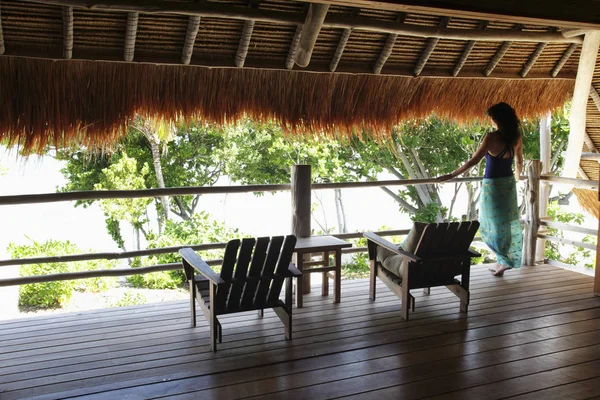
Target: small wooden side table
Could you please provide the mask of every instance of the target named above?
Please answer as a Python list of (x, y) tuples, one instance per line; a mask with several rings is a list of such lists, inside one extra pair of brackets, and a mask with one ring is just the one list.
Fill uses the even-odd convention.
[[(295, 248), (294, 260), (297, 267), (304, 274), (309, 274), (313, 272), (322, 272), (322, 295), (328, 295), (329, 289), (329, 272), (334, 272), (334, 303), (339, 303), (341, 296), (341, 263), (342, 249), (352, 247), (352, 244), (332, 236), (315, 236), (306, 238), (298, 238)], [(304, 288), (304, 277), (297, 278), (296, 297), (296, 307), (300, 309), (303, 305), (302, 295), (310, 292), (310, 286)], [(305, 261), (303, 255), (313, 253), (322, 253), (322, 259), (315, 261)], [(330, 265), (329, 260), (330, 253), (334, 253), (335, 265)], [(315, 266), (321, 266), (317, 268), (311, 268)]]

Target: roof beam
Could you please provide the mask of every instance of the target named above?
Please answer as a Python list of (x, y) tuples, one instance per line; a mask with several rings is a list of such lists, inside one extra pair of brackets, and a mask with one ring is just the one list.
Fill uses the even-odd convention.
[(1, 3), (0, 5), (0, 55), (4, 54), (6, 50), (5, 47), (3, 34), (1, 18)]
[(73, 8), (68, 6), (62, 8), (63, 28), (63, 57), (66, 59), (72, 59), (73, 41)]
[(332, 73), (336, 70), (342, 55), (351, 33), (351, 29), (344, 29), (340, 38), (338, 45), (330, 63), (329, 69)]
[(580, 161), (585, 134), (586, 126), (586, 111), (591, 89), (592, 80), (597, 57), (600, 45), (600, 31), (595, 31), (585, 35), (578, 66), (578, 70), (573, 95), (569, 120), (570, 126), (570, 131), (562, 177), (568, 177), (572, 178), (576, 177)]
[(570, 44), (570, 45), (564, 53), (556, 64), (551, 72), (551, 77), (556, 77), (564, 65), (566, 63), (577, 47), (577, 44)]
[(590, 92), (590, 96), (592, 99), (599, 112), (600, 112), (600, 96), (596, 89), (595, 89), (593, 85), (591, 85)]
[[(509, 49), (512, 44), (512, 41), (504, 41), (501, 45), (497, 51), (484, 70), (484, 75), (489, 76), (504, 56)], [(521, 25), (517, 25), (513, 30), (519, 30), (523, 27)]]
[(344, 6), (374, 8), (391, 11), (432, 15), (445, 15), (451, 17), (468, 18), (480, 20), (489, 20), (502, 21), (510, 23), (532, 24), (554, 26), (562, 26), (566, 28), (581, 28), (600, 29), (600, 16), (597, 11), (598, 4), (597, 0), (556, 0), (534, 1), (478, 0), (431, 0), (427, 1), (415, 0), (309, 0), (313, 2), (324, 2)]
[(139, 14), (138, 12), (129, 12), (127, 19), (127, 25), (125, 38), (124, 53), (124, 60), (129, 62), (133, 61), (135, 49), (135, 43), (136, 39), (138, 22)]
[[(383, 67), (385, 63), (391, 54), (397, 38), (398, 34), (392, 33), (387, 36), (386, 41), (378, 59), (375, 64), (373, 70), (373, 74), (380, 74)], [(403, 23), (407, 15), (403, 13), (397, 16), (396, 21), (400, 23)]]
[(584, 141), (586, 145), (588, 148), (589, 152), (596, 153), (598, 153), (598, 149), (597, 148), (593, 142), (591, 138), (587, 132), (585, 132)]
[[(158, 14), (193, 15), (230, 19), (247, 20), (251, 19), (260, 22), (299, 25), (305, 22), (304, 14), (226, 5), (208, 2), (164, 2), (160, 0), (146, 0), (142, 3), (132, 0), (20, 0), (28, 2), (112, 11)], [(430, 27), (408, 24), (400, 24), (395, 21), (384, 21), (361, 17), (350, 17), (342, 15), (328, 14), (321, 25), (328, 28), (362, 30), (406, 36), (460, 40), (495, 41), (564, 43), (583, 43), (580, 36), (567, 38), (558, 32), (533, 32), (513, 31), (501, 29), (491, 29), (484, 31), (476, 29), (459, 29)], [(311, 3), (315, 8), (319, 8), (317, 3)], [(324, 4), (321, 10), (329, 4)], [(456, 15), (461, 17), (465, 15)]]
[(303, 25), (298, 25), (291, 43), (286, 62), (286, 69), (293, 69), (295, 62), (295, 58), (298, 48), (300, 37), (303, 29)]
[[(464, 65), (476, 43), (476, 40), (472, 40), (467, 43), (453, 71), (452, 75), (457, 76)], [(481, 21), (478, 27), (479, 30), (484, 31), (487, 27), (490, 21)]]
[(296, 64), (302, 67), (308, 66), (320, 31), (322, 27), (329, 8), (329, 4), (321, 4), (311, 3), (308, 10), (305, 21), (299, 41), (298, 50), (295, 59)]
[(530, 56), (528, 60), (523, 67), (520, 73), (521, 77), (525, 78), (547, 45), (547, 43), (539, 43), (534, 51)]
[[(435, 49), (440, 39), (438, 38), (430, 38), (420, 58), (415, 66), (414, 71), (414, 76), (419, 76), (428, 60)], [(448, 25), (449, 19), (448, 17), (442, 17), (439, 24), (439, 28), (444, 28)]]
[(186, 35), (182, 52), (182, 56), (181, 60), (183, 64), (187, 65), (190, 63), (193, 53), (194, 46), (199, 28), (201, 17), (195, 15), (189, 17), (188, 25)]

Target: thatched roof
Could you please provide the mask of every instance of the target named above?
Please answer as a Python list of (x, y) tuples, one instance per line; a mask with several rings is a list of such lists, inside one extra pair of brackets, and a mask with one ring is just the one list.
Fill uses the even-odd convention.
[(40, 0), (32, 1), (2, 1), (0, 25), (0, 103), (0, 139), (21, 143), (28, 150), (37, 150), (49, 142), (60, 146), (75, 143), (108, 145), (122, 134), (124, 125), (135, 113), (152, 114), (168, 118), (199, 117), (215, 122), (231, 121), (245, 115), (260, 119), (274, 118), (294, 131), (313, 130), (339, 134), (365, 128), (380, 136), (401, 119), (427, 116), (432, 113), (461, 120), (482, 117), (486, 108), (498, 100), (511, 103), (522, 117), (536, 115), (559, 106), (570, 97), (582, 40), (557, 26), (520, 23), (497, 15), (485, 20), (433, 13), (403, 12), (361, 1), (362, 8), (332, 5), (326, 9), (305, 67), (299, 67), (300, 50), (313, 23), (309, 17), (319, 8), (302, 1), (266, 0), (226, 0), (197, 2), (150, 0), (139, 2), (64, 0)]

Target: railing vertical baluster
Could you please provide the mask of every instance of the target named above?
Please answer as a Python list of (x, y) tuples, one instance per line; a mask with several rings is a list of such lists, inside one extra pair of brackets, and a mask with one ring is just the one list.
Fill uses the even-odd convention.
[(524, 234), (522, 264), (529, 266), (535, 265), (535, 261), (537, 239), (537, 235), (540, 224), (539, 215), (539, 203), (538, 199), (540, 178), (540, 160), (532, 160), (528, 167), (528, 176), (526, 194), (526, 222)]
[[(600, 296), (600, 241), (597, 237), (596, 252), (595, 268), (594, 283), (594, 293), (596, 296)], [(598, 194), (599, 192), (598, 197), (600, 201), (600, 186), (599, 184)], [(598, 218), (599, 224), (599, 232), (600, 230), (600, 217)]]

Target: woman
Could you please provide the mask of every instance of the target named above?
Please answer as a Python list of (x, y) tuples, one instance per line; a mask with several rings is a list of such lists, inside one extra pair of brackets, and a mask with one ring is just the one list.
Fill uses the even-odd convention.
[[(489, 268), (494, 276), (502, 276), (507, 269), (520, 267), (522, 254), (522, 234), (519, 219), (515, 176), (520, 177), (523, 165), (522, 140), (520, 129), (520, 124), (514, 109), (505, 103), (498, 103), (488, 109), (488, 114), (498, 129), (486, 135), (479, 148), (472, 158), (459, 168), (450, 174), (438, 177), (439, 182), (451, 179), (467, 171), (476, 165), (485, 157), (486, 161), (485, 171), (480, 200), (480, 231), (483, 241), (496, 253), (498, 262), (495, 268)], [(512, 165), (516, 156), (516, 168), (513, 176)]]

